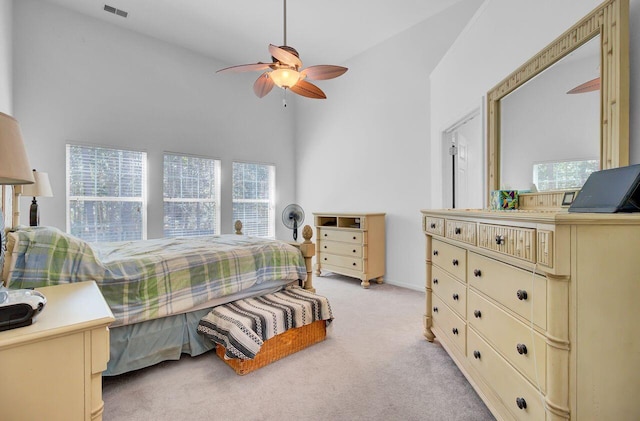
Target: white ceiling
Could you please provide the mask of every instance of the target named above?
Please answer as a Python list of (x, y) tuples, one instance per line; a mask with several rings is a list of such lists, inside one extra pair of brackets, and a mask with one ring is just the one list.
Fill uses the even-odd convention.
[[(269, 61), (268, 44), (283, 45), (284, 21), (283, 0), (45, 0), (89, 16), (178, 45), (215, 58), (229, 64), (240, 64)], [(287, 5), (287, 44), (297, 49), (305, 66), (316, 64), (339, 64), (463, 0), (288, 0)], [(105, 4), (128, 12), (128, 17), (124, 18), (104, 11)], [(393, 59), (388, 57), (380, 57), (381, 62)]]

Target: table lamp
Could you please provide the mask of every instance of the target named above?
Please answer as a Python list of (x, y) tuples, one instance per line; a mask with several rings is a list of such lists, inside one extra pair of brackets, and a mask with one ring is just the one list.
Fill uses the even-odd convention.
[[(14, 185), (31, 184), (35, 181), (27, 157), (18, 122), (12, 117), (6, 114), (0, 112), (0, 185)], [(2, 267), (4, 256), (4, 217), (0, 205), (0, 267)]]
[(35, 182), (32, 184), (26, 185), (22, 187), (22, 195), (27, 196), (32, 196), (32, 202), (30, 208), (30, 226), (39, 226), (39, 209), (36, 197), (53, 197), (52, 191), (49, 180), (48, 174), (44, 172), (39, 172), (34, 169), (33, 171), (33, 175)]

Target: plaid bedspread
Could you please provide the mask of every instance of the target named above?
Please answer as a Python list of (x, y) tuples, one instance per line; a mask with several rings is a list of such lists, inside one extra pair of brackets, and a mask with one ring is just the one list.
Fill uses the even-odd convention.
[(239, 300), (215, 307), (205, 316), (200, 321), (196, 330), (215, 343), (225, 346), (225, 358), (253, 359), (260, 350), (265, 341), (290, 329), (310, 324), (318, 320), (326, 320), (329, 324), (333, 319), (332, 311), (327, 298), (297, 287), (292, 287), (278, 292), (258, 297)]
[(211, 299), (231, 294), (269, 280), (304, 280), (306, 276), (304, 259), (298, 249), (284, 242), (260, 238), (235, 235), (210, 236), (107, 243), (89, 243), (51, 227), (23, 227), (17, 231), (19, 237), (12, 253), (17, 253), (15, 264), (9, 275), (9, 288), (31, 288), (64, 283), (95, 280), (102, 292), (116, 319), (112, 326), (125, 325), (184, 312)]

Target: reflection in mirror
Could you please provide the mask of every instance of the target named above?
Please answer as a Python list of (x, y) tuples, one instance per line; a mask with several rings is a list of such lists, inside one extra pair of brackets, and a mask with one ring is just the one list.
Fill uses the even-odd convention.
[(570, 90), (600, 77), (600, 38), (599, 34), (500, 100), (500, 138), (500, 187), (504, 189), (543, 191), (580, 188), (590, 173), (599, 169), (600, 149), (600, 89), (568, 95)]

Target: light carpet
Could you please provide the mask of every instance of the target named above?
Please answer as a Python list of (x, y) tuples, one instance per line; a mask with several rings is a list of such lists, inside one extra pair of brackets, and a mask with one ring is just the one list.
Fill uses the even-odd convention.
[(425, 293), (391, 285), (372, 283), (369, 289), (362, 289), (358, 280), (337, 275), (314, 277), (314, 284), (318, 293), (329, 298), (335, 319), (329, 327), (326, 340), (244, 376), (239, 376), (212, 352), (193, 358), (184, 354), (181, 360), (165, 362), (143, 370), (103, 379), (104, 421), (169, 420), (455, 420), (493, 420), (492, 415), (438, 342), (430, 343), (423, 338), (422, 318), (425, 302)]

